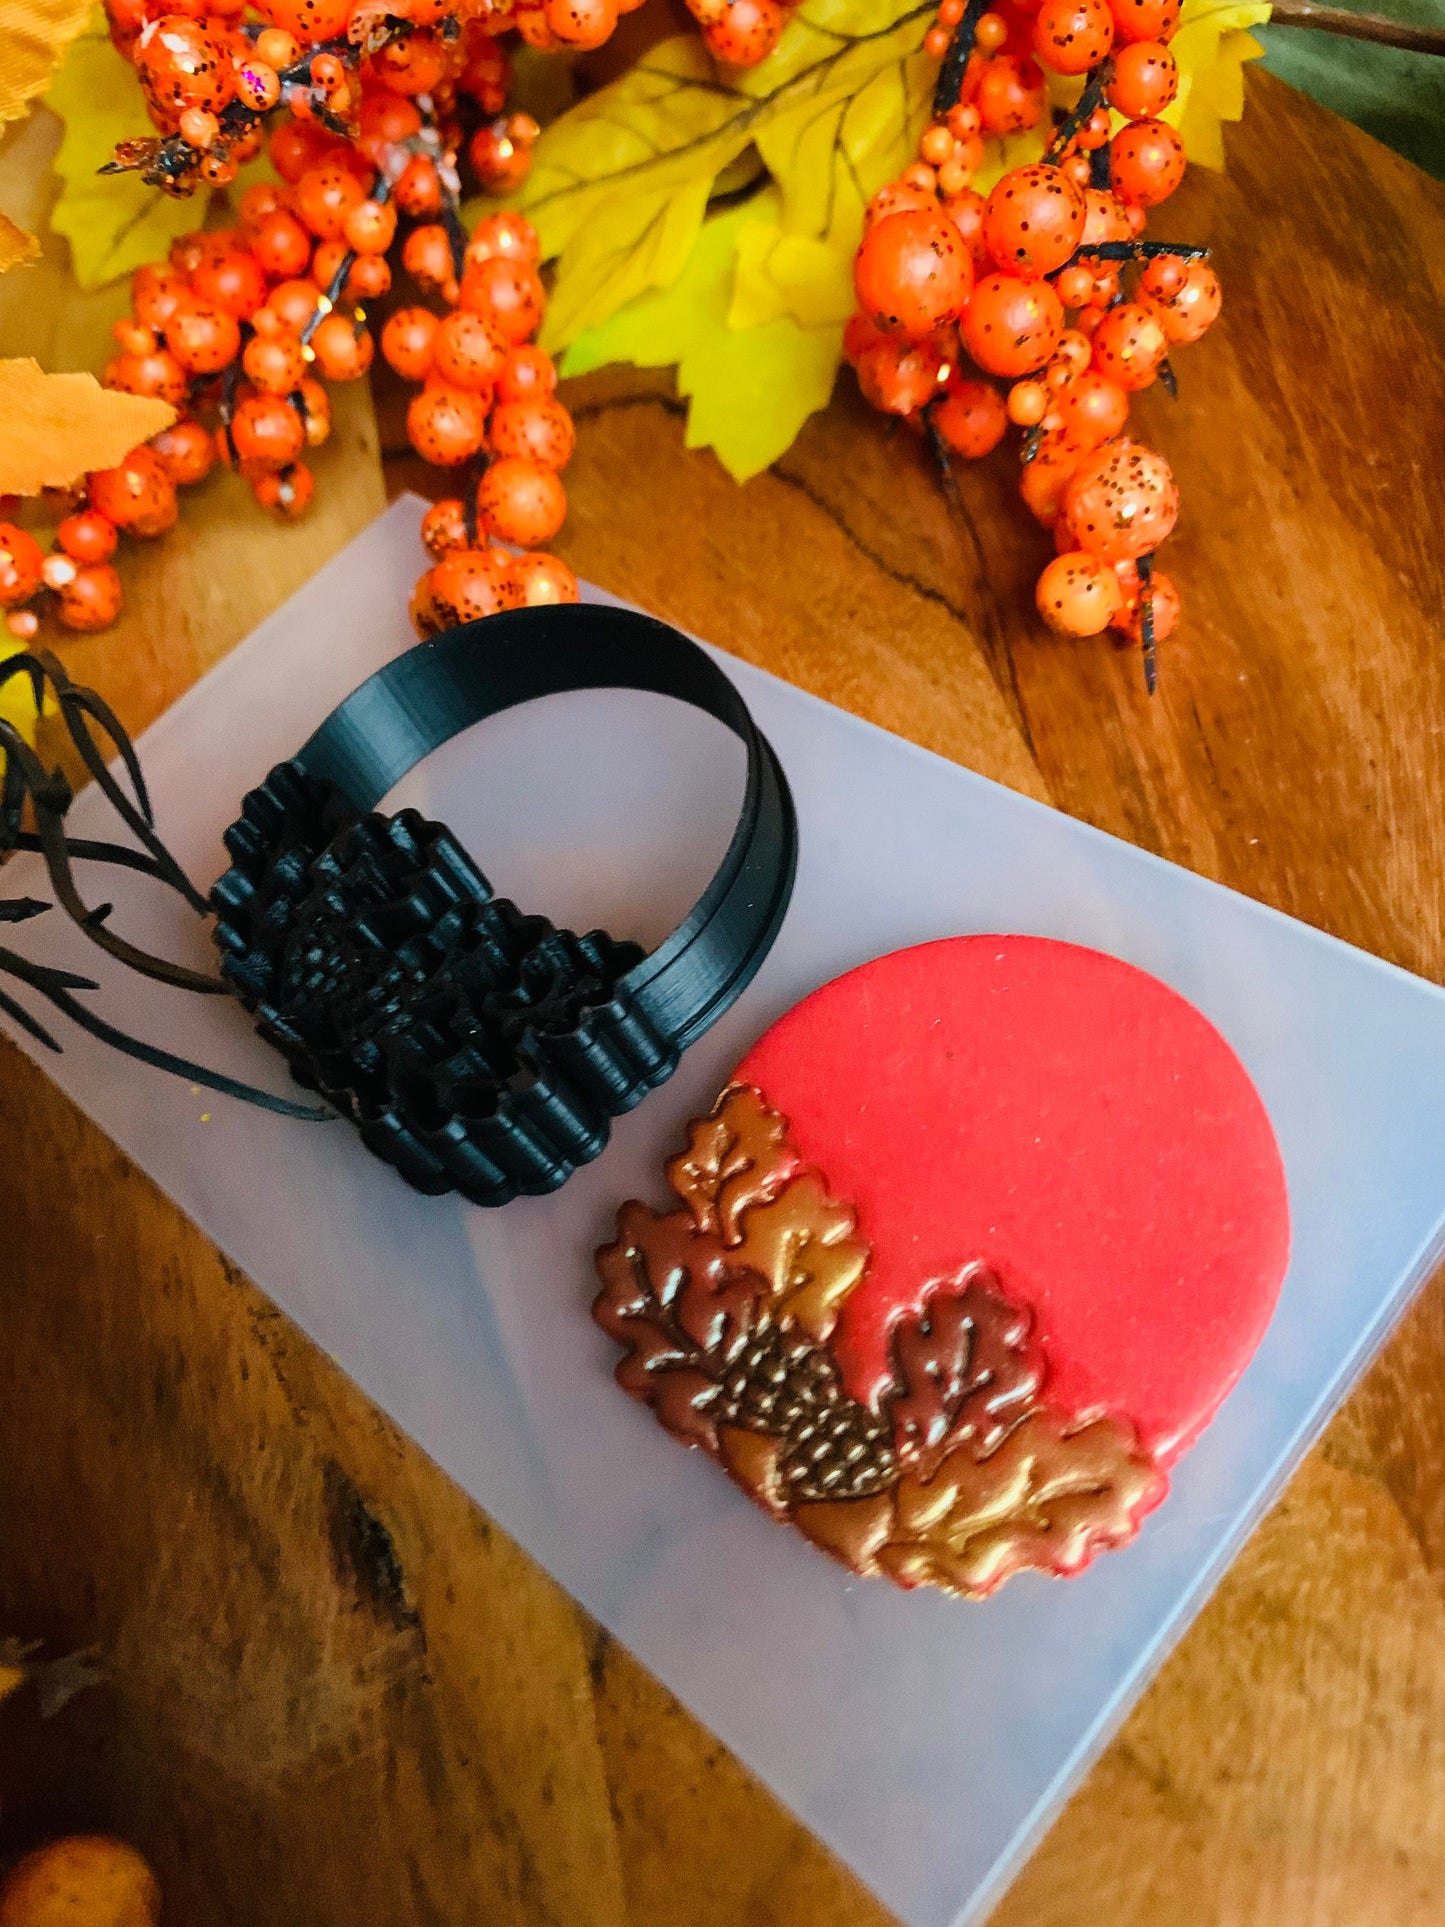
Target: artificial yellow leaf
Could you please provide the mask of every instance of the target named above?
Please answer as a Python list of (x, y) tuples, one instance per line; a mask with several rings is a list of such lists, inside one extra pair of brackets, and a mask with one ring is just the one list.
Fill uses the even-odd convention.
[[(35, 704), (33, 685), (28, 675), (16, 672), (0, 684), (0, 721), (12, 725), (27, 744), (34, 746), (39, 715)], [(18, 1659), (4, 1643), (0, 1643), (0, 1700), (22, 1683), (27, 1676)], [(0, 637), (0, 671), (7, 659), (24, 652), (27, 645), (14, 640), (7, 634)], [(4, 752), (0, 749), (0, 779), (4, 775), (6, 760)], [(53, 700), (47, 696), (47, 706), (53, 705)]]
[[(91, 290), (149, 261), (164, 259), (175, 237), (203, 226), (211, 191), (203, 189), (187, 198), (174, 198), (147, 184), (134, 171), (104, 176), (97, 171), (112, 158), (117, 143), (152, 132), (143, 96), (134, 70), (115, 49), (102, 28), (87, 31), (71, 48), (46, 97), (46, 105), (65, 121), (65, 135), (54, 165), (64, 185), (51, 216), (51, 227), (70, 241), (73, 270), (81, 287)], [(242, 170), (232, 191), (269, 176), (269, 165), (262, 159)]]
[(19, 226), (4, 214), (0, 212), (0, 273), (35, 259), (40, 251), (38, 240)]
[(0, 0), (0, 124), (23, 118), (31, 102), (43, 92), (65, 50), (86, 25), (91, 0)]
[(1221, 123), (1241, 119), (1243, 112), (1243, 63), (1263, 56), (1263, 49), (1247, 29), (1267, 23), (1271, 10), (1267, 0), (1184, 0), (1180, 24), (1169, 45), (1181, 75), (1178, 96), (1160, 116), (1178, 130), (1191, 162), (1222, 171), (1225, 163)]
[[(514, 201), (538, 226), (545, 258), (559, 260), (545, 341), (562, 347), (648, 289), (664, 287), (680, 272), (720, 179), (755, 151), (783, 188), (781, 233), (820, 242), (851, 258), (868, 196), (908, 160), (926, 109), (927, 65), (917, 53), (933, 13), (915, 0), (803, 0), (775, 51), (752, 71), (724, 78), (695, 35), (653, 47), (630, 71), (556, 120), (538, 142), (532, 171)], [(811, 319), (820, 308), (804, 268), (806, 252), (792, 256), (774, 294), (797, 301)], [(815, 253), (811, 258), (832, 288), (822, 306), (836, 308), (837, 267)]]
[(89, 373), (47, 373), (31, 358), (0, 361), (0, 494), (34, 495), (47, 487), (67, 488), (89, 471), (114, 467), (132, 449), (176, 421), (176, 410), (163, 401), (105, 390)]
[(606, 322), (578, 338), (563, 357), (562, 372), (572, 376), (618, 360), (645, 366), (678, 365), (678, 391), (690, 399), (687, 440), (690, 447), (711, 446), (736, 480), (743, 481), (770, 465), (790, 446), (805, 419), (829, 400), (841, 349), (841, 324), (804, 328), (786, 314), (743, 329), (727, 326), (739, 248), (754, 227), (776, 235), (782, 210), (779, 192), (770, 186), (749, 201), (709, 217), (684, 267), (670, 286), (633, 301)]

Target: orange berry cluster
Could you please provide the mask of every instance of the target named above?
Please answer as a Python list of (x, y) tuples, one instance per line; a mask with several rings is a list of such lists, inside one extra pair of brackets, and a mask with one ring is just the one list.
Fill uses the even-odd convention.
[[(1093, 635), (1111, 625), (1144, 645), (1151, 688), (1154, 647), (1178, 623), (1178, 594), (1151, 558), (1178, 516), (1177, 491), (1165, 460), (1125, 434), (1131, 395), (1172, 374), (1166, 359), (1173, 346), (1198, 339), (1220, 311), (1219, 281), (1201, 251), (1141, 241), (1148, 211), (1174, 191), (1186, 171), (1182, 142), (1158, 116), (1178, 92), (1178, 70), (1166, 44), (1178, 23), (1181, 0), (1009, 0), (981, 14), (960, 0), (945, 0), (925, 45), (944, 62), (935, 118), (921, 137), (917, 160), (872, 199), (855, 265), (858, 308), (845, 333), (844, 352), (869, 403), (928, 432), (942, 461), (989, 454), (1013, 423), (1024, 430), (1021, 493), (1035, 517), (1054, 532), (1059, 553), (1039, 578), (1037, 604), (1049, 625), (1070, 635)], [(1044, 68), (1088, 77), (1082, 98), (1041, 162), (1012, 169), (984, 196), (973, 188), (986, 132), (1017, 132), (1043, 113)], [(1138, 268), (1137, 286), (1126, 295), (1120, 274)], [(1110, 109), (1127, 119), (1115, 134)]]
[(433, 465), (466, 469), (466, 498), (448, 498), (427, 516), (422, 535), (435, 562), (418, 584), (412, 602), (413, 621), (422, 635), (511, 606), (577, 599), (577, 582), (564, 565), (546, 553), (513, 557), (502, 544), (526, 550), (541, 550), (561, 528), (567, 505), (560, 474), (574, 453), (575, 433), (571, 417), (555, 396), (557, 373), (551, 357), (533, 342), (545, 310), (545, 291), (537, 271), (539, 243), (535, 229), (519, 214), (500, 212), (482, 219), (457, 262), (450, 236), (441, 224), (414, 228), (402, 253), (412, 277), (442, 298), (444, 314), (419, 305), (397, 309), (381, 332), (382, 355), (400, 376), (423, 384), (407, 408), (407, 432), (414, 449)]
[[(136, 67), (151, 119), (163, 138), (122, 142), (114, 165), (140, 169), (147, 180), (174, 194), (188, 194), (200, 182), (223, 186), (261, 149), (263, 120), (276, 109), (345, 137), (355, 136), (368, 96), (425, 97), (445, 121), (460, 100), (493, 117), (505, 104), (509, 62), (496, 34), (520, 24), (512, 7), (485, 0), (254, 0), (263, 23), (242, 24), (248, 0), (104, 0), (113, 41)], [(505, 159), (514, 178), (524, 171), (534, 133), (502, 129), (492, 142), (511, 141)]]

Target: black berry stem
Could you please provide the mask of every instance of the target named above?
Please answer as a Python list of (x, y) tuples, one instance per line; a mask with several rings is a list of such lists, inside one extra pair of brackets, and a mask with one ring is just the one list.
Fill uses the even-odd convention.
[(988, 0), (968, 0), (964, 14), (957, 27), (941, 65), (933, 96), (932, 109), (935, 121), (943, 119), (959, 100), (968, 60), (973, 51), (978, 23), (988, 7)]
[(1153, 577), (1153, 559), (1151, 553), (1138, 557), (1136, 565), (1140, 588), (1140, 620), (1144, 673), (1147, 693), (1152, 697), (1157, 689), (1157, 660), (1154, 618)]
[(1063, 157), (1064, 151), (1077, 134), (1084, 128), (1102, 102), (1105, 88), (1112, 73), (1112, 60), (1106, 59), (1090, 73), (1079, 100), (1058, 128), (1043, 158), (1046, 164), (1057, 165)]

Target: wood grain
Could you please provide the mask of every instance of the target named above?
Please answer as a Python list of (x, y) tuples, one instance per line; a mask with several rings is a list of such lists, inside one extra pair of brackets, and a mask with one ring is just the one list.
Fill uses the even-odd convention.
[[(884, 1927), (887, 1916), (682, 1709), (585, 1618), (33, 1069), (7, 1048), (0, 1057), (0, 1304), (0, 1630), (102, 1648), (108, 1683), (44, 1727), (22, 1701), (0, 1710), (0, 1827), (12, 1847), (59, 1824), (116, 1826), (156, 1856), (174, 1919), (205, 1927), (339, 1927), (363, 1917), (424, 1927)], [(1041, 634), (1029, 598), (1047, 546), (1021, 511), (1003, 458), (964, 472), (960, 513), (943, 503), (921, 450), (841, 392), (774, 472), (739, 490), (684, 440), (666, 378), (607, 370), (573, 387), (580, 433), (564, 552), (591, 577), (917, 741), (1445, 982), (1445, 639), (1439, 424), (1445, 417), (1445, 192), (1281, 85), (1254, 74), (1226, 179), (1190, 178), (1162, 227), (1216, 247), (1228, 303), (1221, 328), (1180, 357), (1181, 403), (1148, 396), (1139, 419), (1175, 463), (1187, 507), (1168, 560), (1187, 605), (1152, 704), (1130, 653)], [(1000, 1906), (995, 1927), (1437, 1927), (1445, 1887), (1445, 1284), (1425, 1294)], [(190, 504), (185, 530), (129, 565), (132, 607), (124, 627), (69, 652), (139, 726), (373, 511), (382, 484), (362, 398), (323, 483), (324, 520), (279, 538), (218, 493)], [(395, 394), (379, 401), (391, 492), (424, 478), (398, 444)], [(80, 339), (80, 306), (55, 287), (52, 340)]]

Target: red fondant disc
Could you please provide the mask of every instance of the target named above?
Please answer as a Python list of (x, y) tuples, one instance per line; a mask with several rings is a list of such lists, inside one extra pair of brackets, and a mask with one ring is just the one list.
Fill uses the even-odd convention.
[(736, 1071), (788, 1119), (790, 1140), (825, 1175), (833, 1195), (852, 1204), (872, 1253), (869, 1271), (846, 1305), (832, 1342), (854, 1396), (873, 1400), (886, 1377), (890, 1327), (900, 1311), (918, 1306), (928, 1284), (977, 1259), (993, 1268), (1009, 1298), (1033, 1308), (1049, 1362), (1048, 1402), (1081, 1413), (1103, 1409), (1133, 1419), (1143, 1442), (1167, 1463), (1199, 1434), (1243, 1369), (1268, 1323), (1288, 1261), (1289, 1219), (1283, 1164), (1263, 1104), (1235, 1054), (1198, 1010), (1156, 979), (1109, 956), (1069, 944), (1014, 935), (940, 941), (884, 956), (826, 985), (789, 1012), (755, 1046)]

